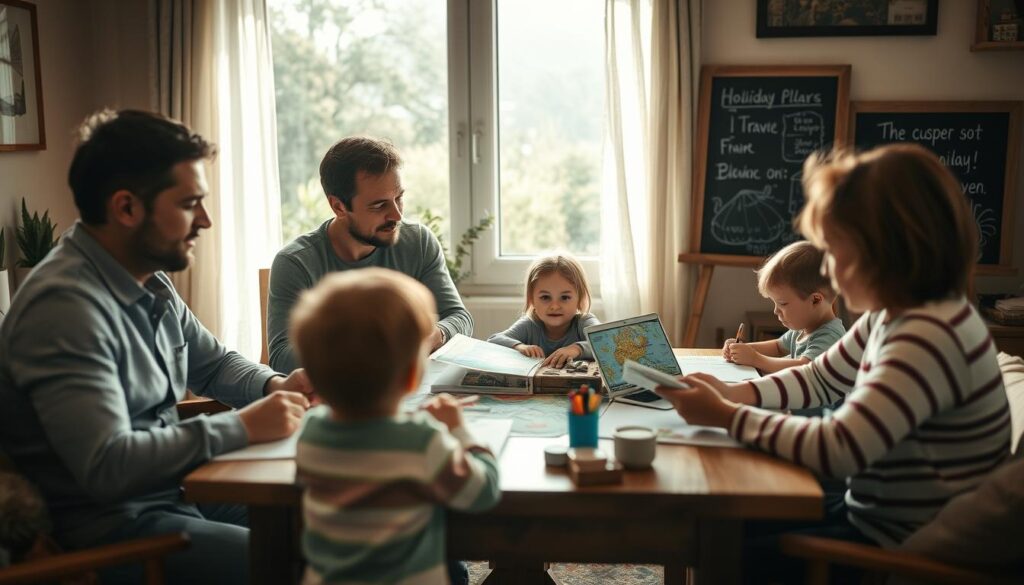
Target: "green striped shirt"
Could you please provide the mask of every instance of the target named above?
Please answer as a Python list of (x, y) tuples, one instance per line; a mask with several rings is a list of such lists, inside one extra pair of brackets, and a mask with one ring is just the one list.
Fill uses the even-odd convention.
[(337, 421), (326, 412), (312, 415), (300, 435), (297, 455), (298, 479), (304, 485), (303, 510), (305, 525), (302, 544), (308, 564), (305, 583), (375, 583), (428, 584), (449, 582), (445, 560), (445, 507), (467, 511), (480, 511), (494, 506), (500, 497), (496, 459), (462, 427), (450, 432), (426, 412), (360, 421)]

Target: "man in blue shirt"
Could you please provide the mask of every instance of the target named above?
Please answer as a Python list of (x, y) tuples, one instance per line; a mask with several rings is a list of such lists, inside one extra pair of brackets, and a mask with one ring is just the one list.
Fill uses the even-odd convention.
[[(20, 288), (0, 330), (0, 447), (44, 495), (51, 513), (56, 537), (68, 549), (181, 530), (191, 535), (192, 547), (167, 559), (168, 583), (248, 583), (248, 531), (243, 508), (202, 509), (182, 501), (180, 483), (185, 474), (217, 454), (290, 435), (298, 428), (312, 392), (301, 369), (283, 377), (227, 349), (198, 321), (176, 293), (164, 271), (182, 270), (189, 265), (197, 236), (212, 224), (202, 203), (208, 191), (203, 165), (215, 148), (183, 125), (154, 114), (132, 111), (104, 112), (87, 119), (69, 171), (69, 183), (81, 217)], [(175, 407), (187, 388), (238, 408), (234, 411), (180, 421)], [(138, 566), (103, 574), (103, 583), (138, 582)]]

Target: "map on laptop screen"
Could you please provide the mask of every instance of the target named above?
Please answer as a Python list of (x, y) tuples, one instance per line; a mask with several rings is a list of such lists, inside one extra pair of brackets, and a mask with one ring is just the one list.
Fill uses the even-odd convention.
[(669, 374), (679, 374), (679, 366), (659, 320), (656, 317), (650, 320), (592, 332), (589, 335), (593, 350), (610, 390), (615, 391), (629, 384), (622, 379), (625, 360), (632, 360)]

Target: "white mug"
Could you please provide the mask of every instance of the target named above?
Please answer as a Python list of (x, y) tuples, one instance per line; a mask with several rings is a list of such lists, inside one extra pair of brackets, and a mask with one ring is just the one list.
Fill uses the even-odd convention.
[(657, 441), (654, 430), (644, 426), (631, 425), (617, 427), (613, 436), (615, 458), (627, 469), (646, 469), (650, 467), (655, 457)]

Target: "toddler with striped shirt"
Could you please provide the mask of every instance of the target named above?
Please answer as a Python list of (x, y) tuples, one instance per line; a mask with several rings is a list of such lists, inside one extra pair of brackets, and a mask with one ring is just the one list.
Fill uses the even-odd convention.
[(327, 410), (312, 411), (300, 436), (296, 457), (298, 481), (304, 485), (302, 546), (308, 564), (303, 583), (397, 583), (417, 585), (465, 583), (469, 580), (462, 563), (446, 563), (445, 508), (476, 512), (492, 507), (501, 498), (495, 456), (467, 431), (458, 402), (447, 394), (434, 397), (421, 412), (400, 414), (402, 398), (416, 389), (424, 370), (436, 319), (433, 296), (421, 283), (398, 272), (376, 268), (330, 274), (303, 295), (292, 313), (291, 336), (300, 360)]
[[(846, 477), (848, 488), (841, 509), (827, 510), (825, 523), (785, 528), (894, 547), (933, 518), (953, 496), (972, 489), (1009, 456), (1010, 416), (993, 340), (978, 313), (965, 297), (977, 258), (978, 242), (972, 213), (955, 177), (934, 154), (919, 145), (897, 143), (860, 154), (844, 153), (811, 157), (804, 165), (803, 180), (806, 203), (797, 220), (802, 233), (825, 252), (826, 271), (851, 310), (865, 313), (836, 345), (808, 364), (745, 383), (728, 385), (702, 373), (684, 378), (693, 388), (684, 390), (659, 389), (691, 423), (725, 427), (738, 440), (831, 477)], [(790, 582), (803, 565), (781, 557), (772, 546), (775, 533), (755, 526), (746, 537), (751, 565), (780, 573), (755, 577)], [(845, 396), (845, 403), (827, 418), (786, 415), (783, 410), (831, 404)]]

